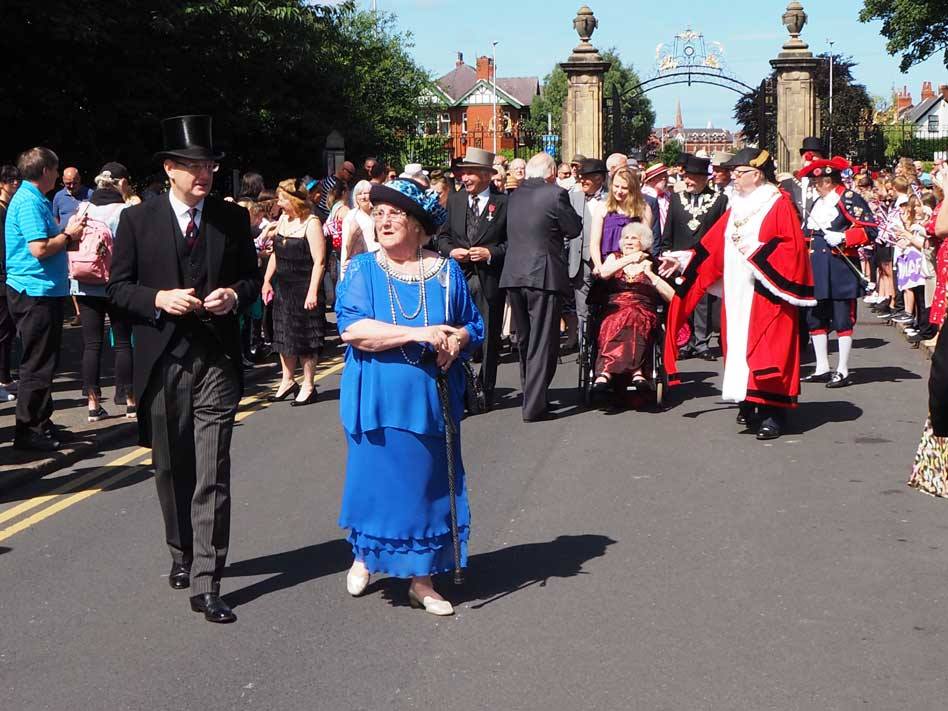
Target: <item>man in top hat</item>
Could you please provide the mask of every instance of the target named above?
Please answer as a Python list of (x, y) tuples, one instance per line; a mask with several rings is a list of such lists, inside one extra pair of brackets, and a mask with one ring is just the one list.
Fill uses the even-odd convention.
[[(841, 157), (813, 160), (799, 172), (799, 177), (811, 180), (818, 197), (809, 210), (804, 228), (809, 244), (817, 303), (807, 311), (807, 321), (816, 361), (816, 369), (802, 380), (806, 382), (822, 382), (829, 388), (845, 387), (852, 382), (848, 367), (856, 315), (856, 301), (863, 293), (863, 281), (859, 265), (858, 248), (876, 239), (878, 232), (871, 209), (859, 193), (844, 187), (842, 173), (851, 167), (848, 161)], [(835, 371), (831, 371), (828, 360), (828, 334), (834, 330), (838, 335), (838, 363)]]
[(500, 285), (507, 290), (518, 338), (524, 421), (531, 422), (552, 419), (547, 402), (547, 390), (555, 373), (559, 346), (559, 324), (564, 300), (571, 292), (563, 250), (563, 242), (581, 233), (582, 223), (571, 205), (566, 191), (555, 184), (556, 164), (551, 156), (542, 152), (533, 156), (527, 164), (525, 182), (508, 200), (508, 246)]
[(727, 210), (675, 267), (684, 266), (682, 274), (673, 281), (678, 293), (669, 307), (664, 361), (671, 381), (676, 382), (677, 333), (687, 316), (713, 285), (720, 285), (723, 293), (722, 316), (724, 357), (723, 400), (739, 403), (738, 424), (758, 426), (757, 439), (770, 440), (781, 435), (784, 411), (795, 406), (799, 390), (800, 355), (797, 345), (798, 308), (814, 304), (812, 275), (800, 226), (789, 197), (775, 186), (773, 162), (766, 150), (745, 147), (724, 165), (733, 172), (735, 192)]
[(219, 585), (228, 550), (230, 519), (230, 446), (234, 420), (242, 388), (241, 348), (238, 311), (248, 309), (259, 295), (261, 283), (247, 210), (210, 195), (221, 154), (213, 148), (210, 116), (190, 115), (163, 120), (164, 149), (156, 154), (170, 183), (170, 192), (123, 211), (117, 231), (108, 294), (114, 304), (136, 316), (134, 388), (139, 404), (139, 435), (142, 446), (151, 446), (156, 482), (172, 564), (169, 582), (173, 589), (191, 588), (190, 606), (211, 622), (232, 622), (237, 618), (220, 597)]
[(606, 180), (608, 172), (605, 162), (599, 159), (584, 159), (579, 168), (579, 189), (570, 193), (570, 201), (573, 208), (582, 221), (582, 232), (568, 242), (568, 275), (573, 286), (575, 303), (575, 320), (571, 314), (567, 320), (568, 338), (572, 346), (572, 332), (576, 329), (579, 335), (583, 333), (588, 312), (586, 299), (593, 280), (592, 263), (589, 250), (591, 229), (593, 220), (589, 205), (594, 201), (604, 202), (607, 197), (607, 189)]
[(576, 153), (572, 158), (570, 165), (572, 172), (572, 176), (574, 179), (574, 185), (571, 191), (581, 191), (580, 180), (580, 170), (582, 163), (586, 161), (586, 157), (584, 155)]
[(789, 193), (798, 212), (801, 222), (805, 224), (807, 214), (818, 196), (810, 183), (809, 177), (801, 175), (801, 171), (814, 161), (826, 159), (827, 153), (822, 139), (815, 137), (805, 137), (799, 151), (801, 158), (801, 169), (794, 175), (783, 173), (778, 176), (779, 187)]
[(448, 218), (440, 228), (437, 237), (438, 249), (442, 255), (456, 260), (464, 271), (471, 294), (485, 323), (485, 337), (482, 349), (479, 377), (488, 407), (492, 406), (500, 348), (500, 334), (503, 320), (504, 296), (499, 286), (507, 244), (507, 196), (492, 189), (494, 154), (478, 148), (468, 148), (465, 157), (453, 169), (463, 185), (463, 189), (448, 196)]
[(659, 162), (647, 168), (643, 176), (643, 186), (642, 191), (644, 195), (654, 198), (658, 206), (659, 220), (659, 228), (663, 231), (665, 227), (671, 196), (668, 190), (668, 170), (664, 163)]
[[(653, 252), (659, 255), (666, 251), (681, 252), (692, 250), (727, 209), (727, 196), (716, 192), (710, 184), (709, 177), (710, 159), (685, 153), (683, 166), (685, 190), (677, 193), (671, 198), (660, 247)], [(692, 321), (692, 334), (688, 345), (682, 349), (681, 358), (694, 356), (709, 360), (715, 360), (709, 349), (715, 310), (719, 309), (716, 297), (707, 292), (694, 310)]]

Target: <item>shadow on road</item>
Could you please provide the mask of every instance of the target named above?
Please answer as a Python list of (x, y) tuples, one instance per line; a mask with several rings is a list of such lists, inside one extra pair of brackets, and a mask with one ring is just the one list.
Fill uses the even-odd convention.
[(348, 569), (352, 562), (352, 550), (350, 544), (343, 538), (297, 549), (232, 563), (224, 570), (223, 578), (268, 575), (272, 576), (251, 585), (238, 589), (223, 596), (226, 602), (233, 607), (249, 603), (263, 596), (309, 582), (318, 578), (339, 573)]
[(12, 551), (12, 549), (8, 547), (0, 546), (0, 555), (2, 555), (11, 551)]
[[(512, 546), (470, 557), (464, 586), (453, 588), (450, 575), (436, 576), (436, 588), (454, 603), (478, 601), (470, 609), (478, 609), (533, 585), (545, 587), (550, 578), (568, 578), (587, 573), (582, 568), (587, 561), (605, 555), (607, 547), (617, 542), (608, 536), (594, 534), (562, 535), (551, 541)], [(393, 578), (384, 578), (368, 587), (367, 594), (380, 589), (382, 596), (394, 606), (407, 606), (406, 582)]]
[[(100, 468), (94, 464), (86, 467), (77, 468), (66, 477), (58, 477), (39, 479), (15, 488), (0, 495), (0, 504), (22, 501), (49, 494), (64, 485)], [(113, 467), (78, 488), (70, 490), (69, 495), (100, 487), (103, 479), (116, 475), (123, 469), (132, 473), (110, 484), (104, 491), (113, 491), (136, 485), (152, 477), (152, 471), (150, 467), (144, 467), (140, 465), (120, 467)]]
[(797, 409), (791, 412), (787, 419), (783, 434), (803, 434), (827, 424), (853, 421), (859, 419), (863, 413), (862, 409), (850, 402), (842, 401), (828, 401), (824, 402), (800, 402)]
[(882, 366), (878, 367), (866, 367), (853, 369), (852, 373), (857, 384), (881, 382), (899, 382), (905, 380), (917, 380), (923, 378), (919, 374), (898, 366)]

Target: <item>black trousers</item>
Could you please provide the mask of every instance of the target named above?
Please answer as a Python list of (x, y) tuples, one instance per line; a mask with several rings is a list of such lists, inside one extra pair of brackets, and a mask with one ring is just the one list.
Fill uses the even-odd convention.
[(7, 285), (7, 300), (10, 313), (20, 334), (23, 352), (20, 366), (16, 410), (15, 436), (23, 436), (31, 432), (41, 435), (53, 412), (52, 383), (58, 363), (61, 343), (63, 314), (63, 297), (36, 297), (21, 293)]
[(523, 393), (523, 404), (522, 411), (524, 419), (536, 419), (547, 411), (547, 392), (556, 370), (559, 344), (559, 321), (562, 308), (563, 298), (559, 293), (524, 287), (508, 289), (508, 296), (515, 325), (517, 330), (520, 362), (521, 389)]
[(710, 294), (705, 294), (698, 302), (693, 313), (693, 331), (691, 341), (691, 346), (697, 354), (707, 351), (710, 347), (710, 342), (715, 322), (719, 318), (720, 310), (720, 299)]
[(200, 343), (193, 343), (181, 358), (166, 352), (157, 363), (143, 397), (142, 407), (149, 420), (156, 485), (164, 522), (167, 542), (174, 562), (191, 566), (191, 595), (218, 591), (220, 578), (226, 562), (230, 528), (230, 449), (233, 427), (240, 395), (238, 372), (229, 358)]
[(5, 285), (0, 284), (0, 383), (8, 383), (12, 381), (11, 367), (12, 363), (12, 350), (16, 332), (16, 327), (9, 310)]
[(102, 345), (103, 347), (105, 317), (108, 313), (114, 340), (115, 361), (114, 376), (116, 391), (116, 402), (123, 404), (131, 389), (133, 368), (131, 338), (131, 326), (122, 312), (109, 302), (106, 297), (78, 296), (79, 310), (83, 343), (82, 366), (83, 389), (86, 394), (90, 392), (101, 398), (100, 378)]
[(481, 284), (480, 278), (475, 274), (467, 279), (471, 295), (483, 319), (485, 328), (485, 338), (482, 348), (482, 357), (479, 374), (479, 378), (489, 406), (492, 403), (496, 380), (496, 374), (499, 360), (500, 340), (503, 318), (503, 311), (505, 300), (503, 292), (499, 292), (492, 300), (488, 300)]

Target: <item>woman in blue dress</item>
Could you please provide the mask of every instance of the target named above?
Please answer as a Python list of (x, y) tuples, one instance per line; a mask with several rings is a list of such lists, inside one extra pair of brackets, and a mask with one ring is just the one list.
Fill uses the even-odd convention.
[[(434, 590), (431, 575), (455, 567), (451, 534), (447, 452), (444, 421), (436, 386), (437, 369), (447, 373), (452, 416), (458, 428), (464, 406), (465, 374), (456, 359), (464, 352), (476, 350), (483, 341), (483, 321), (471, 299), (463, 273), (456, 263), (421, 247), (447, 217), (435, 194), (410, 179), (397, 179), (385, 185), (373, 185), (370, 194), (379, 252), (359, 254), (350, 262), (336, 298), (337, 325), (343, 341), (348, 344), (341, 384), (340, 413), (348, 444), (347, 468), (339, 525), (348, 529), (355, 560), (347, 576), (347, 589), (352, 596), (362, 594), (373, 572), (410, 579), (409, 603), (436, 615), (453, 615), (453, 606)], [(462, 567), (466, 562), (470, 517), (458, 436), (455, 440), (456, 501)]]

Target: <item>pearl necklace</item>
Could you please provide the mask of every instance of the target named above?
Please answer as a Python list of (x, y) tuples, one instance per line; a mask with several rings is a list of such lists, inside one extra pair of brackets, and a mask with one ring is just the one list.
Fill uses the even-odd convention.
[[(392, 271), (387, 258), (381, 255), (378, 261), (386, 275), (387, 285), (391, 311), (392, 325), (399, 326), (396, 311), (396, 304), (403, 317), (407, 320), (412, 320), (422, 313), (424, 326), (426, 329), (429, 324), (425, 285), (424, 264), (421, 247), (417, 253), (418, 265), (419, 301), (417, 309), (411, 314), (406, 313), (397, 294), (392, 278)], [(414, 359), (409, 356), (404, 346), (400, 346), (401, 353), (406, 362), (411, 365), (420, 365), (426, 350), (425, 344), (420, 344), (421, 352), (418, 358)]]

